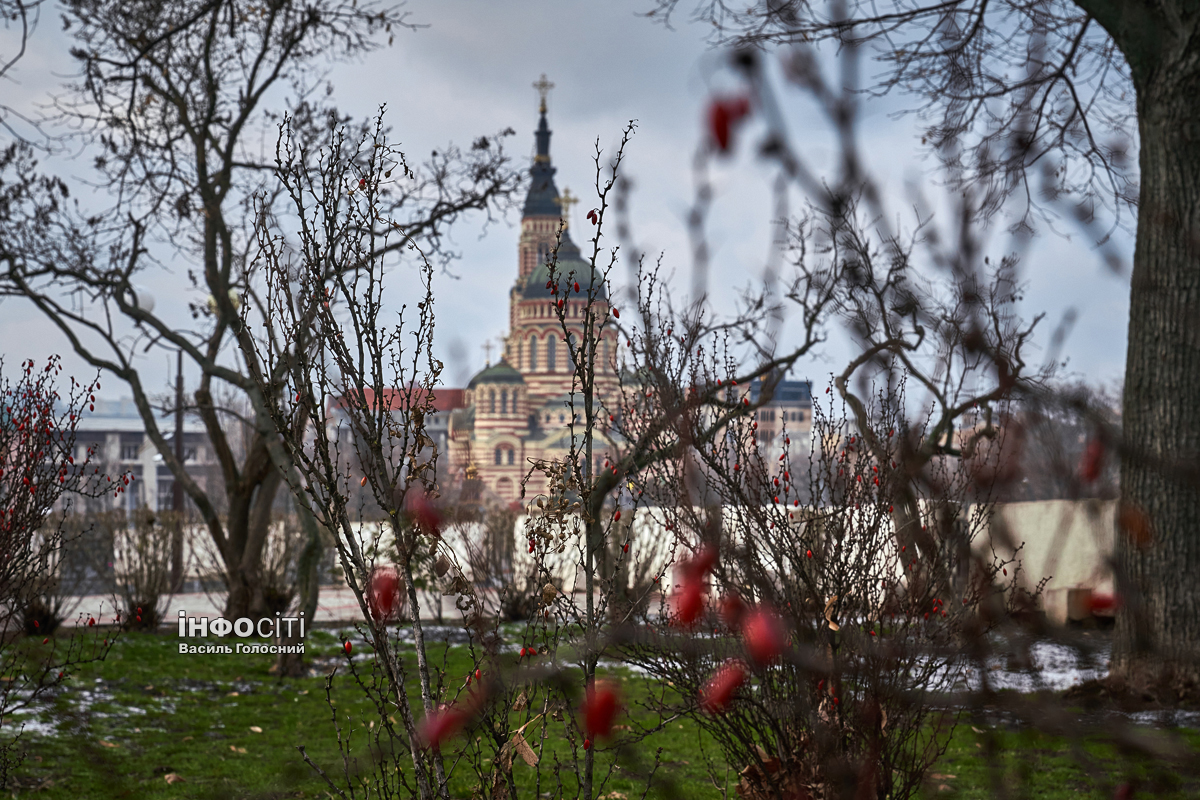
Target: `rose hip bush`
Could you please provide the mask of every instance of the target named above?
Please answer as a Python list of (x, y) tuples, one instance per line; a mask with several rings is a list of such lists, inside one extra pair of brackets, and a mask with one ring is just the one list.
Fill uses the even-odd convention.
[[(0, 359), (0, 673), (7, 677), (0, 684), (0, 719), (39, 700), (47, 689), (69, 679), (73, 669), (81, 663), (104, 658), (115, 634), (91, 618), (70, 638), (53, 635), (59, 619), (44, 619), (45, 593), (56, 584), (65, 535), (63, 523), (73, 501), (86, 496), (119, 498), (130, 486), (133, 477), (104, 475), (94, 463), (95, 448), (86, 446), (76, 453), (78, 424), (84, 412), (93, 410), (98, 381), (82, 385), (72, 378), (65, 399), (56, 387), (63, 368), (56, 355), (40, 366), (31, 360), (22, 362), (15, 380), (6, 375)], [(10, 772), (23, 759), (19, 735), (0, 740), (0, 788), (5, 788)], [(19, 629), (30, 635), (23, 640), (10, 635)]]

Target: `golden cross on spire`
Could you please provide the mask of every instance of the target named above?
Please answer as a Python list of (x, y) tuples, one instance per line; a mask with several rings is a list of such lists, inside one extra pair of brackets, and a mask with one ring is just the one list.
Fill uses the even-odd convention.
[(486, 362), (487, 366), (490, 366), (491, 353), (493, 346), (492, 339), (487, 339), (483, 345), (481, 345), (481, 349), (484, 349), (486, 354)]
[(546, 102), (549, 90), (554, 88), (555, 84), (548, 81), (545, 73), (543, 73), (538, 81), (532, 84), (533, 88), (539, 92), (540, 100), (539, 112), (545, 114), (547, 109)]
[(560, 206), (560, 214), (564, 224), (564, 228), (569, 228), (570, 223), (571, 207), (579, 203), (580, 199), (570, 194), (569, 187), (564, 187), (562, 194), (554, 200)]

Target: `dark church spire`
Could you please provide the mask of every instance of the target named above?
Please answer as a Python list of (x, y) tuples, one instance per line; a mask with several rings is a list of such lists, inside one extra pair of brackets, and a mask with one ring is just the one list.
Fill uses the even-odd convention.
[(557, 203), (558, 192), (553, 179), (555, 172), (550, 159), (550, 140), (551, 134), (546, 117), (547, 107), (546, 101), (548, 92), (554, 85), (543, 76), (532, 86), (539, 92), (540, 100), (539, 108), (540, 118), (535, 136), (536, 144), (536, 152), (531, 170), (531, 183), (524, 207), (523, 216), (560, 216), (560, 209)]

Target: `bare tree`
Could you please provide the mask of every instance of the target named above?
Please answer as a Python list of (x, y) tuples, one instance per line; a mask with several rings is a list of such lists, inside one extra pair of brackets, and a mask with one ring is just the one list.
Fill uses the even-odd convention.
[[(819, 41), (872, 52), (882, 69), (872, 89), (876, 94), (911, 92), (924, 125), (922, 141), (955, 170), (953, 185), (977, 195), (973, 218), (986, 220), (1015, 203), (1017, 229), (1025, 229), (1057, 205), (1094, 236), (1111, 268), (1121, 267), (1108, 235), (1136, 209), (1136, 240), (1131, 277), (1131, 303), (1124, 391), (1121, 499), (1143, 531), (1153, 530), (1153, 548), (1141, 534), (1118, 539), (1118, 562), (1127, 579), (1123, 590), (1144, 598), (1119, 612), (1114, 676), (1139, 684), (1166, 676), (1184, 682), (1200, 680), (1200, 631), (1188, 622), (1200, 613), (1200, 596), (1192, 582), (1176, 578), (1200, 569), (1200, 541), (1192, 533), (1200, 516), (1200, 485), (1195, 464), (1200, 454), (1200, 279), (1194, 265), (1200, 234), (1195, 211), (1200, 158), (1192, 132), (1200, 123), (1194, 99), (1200, 84), (1194, 13), (1188, 3), (1167, 0), (1137, 6), (1096, 0), (1065, 2), (833, 3), (824, 7), (801, 0), (766, 0), (746, 6), (718, 0), (689, 3), (696, 16), (712, 24), (716, 42), (756, 48), (780, 47), (790, 80), (807, 90)], [(650, 14), (667, 21), (682, 5), (677, 0), (657, 0)], [(785, 138), (770, 141), (776, 154), (788, 155)], [(1136, 169), (1129, 156), (1136, 149)]]
[[(0, 47), (0, 81), (4, 81), (10, 74), (28, 51), (29, 43), (39, 22), (44, 0), (3, 0), (0, 4), (0, 23), (3, 27), (5, 41)], [(5, 103), (0, 101), (0, 126), (16, 139), (23, 140), (23, 134), (13, 126), (13, 118), (24, 124), (37, 127), (29, 117)]]
[[(196, 507), (223, 561), (229, 592), (225, 614), (236, 617), (263, 613), (260, 561), (285, 458), (267, 414), (272, 401), (261, 393), (276, 386), (288, 362), (254, 363), (255, 340), (288, 334), (263, 324), (243, 325), (240, 310), (266, 308), (247, 272), (252, 196), (265, 188), (274, 197), (270, 160), (253, 143), (279, 119), (268, 98), (275, 92), (290, 92), (293, 130), (313, 141), (343, 121), (334, 109), (312, 99), (322, 58), (353, 58), (372, 50), (395, 29), (417, 27), (395, 6), (346, 1), (317, 7), (294, 2), (261, 5), (230, 0), (171, 3), (74, 2), (66, 6), (67, 22), (76, 37), (80, 78), (58, 102), (62, 120), (76, 125), (87, 145), (96, 148), (96, 177), (116, 201), (93, 219), (79, 220), (62, 212), (63, 185), (51, 184), (4, 220), (2, 254), (5, 289), (28, 298), (57, 326), (81, 358), (121, 380), (132, 394), (151, 440)], [(404, 220), (406, 236), (388, 244), (393, 251), (418, 241), (438, 253), (445, 228), (471, 210), (488, 213), (505, 202), (518, 180), (507, 164), (500, 137), (479, 139), (468, 152), (450, 146), (389, 184), (384, 202), (388, 212)], [(221, 515), (213, 492), (194, 481), (172, 451), (137, 357), (154, 345), (181, 351), (200, 377), (189, 410), (200, 416), (220, 466), (227, 513)], [(150, 271), (163, 269), (169, 253), (186, 265), (193, 326), (154, 309), (138, 280)], [(229, 388), (247, 397), (253, 410), (254, 433), (243, 458), (236, 458), (225, 429), (231, 418), (213, 399)], [(19, 180), (23, 164), (4, 164)], [(319, 542), (316, 525), (308, 525), (310, 543)], [(233, 340), (242, 346), (233, 357), (228, 350)]]

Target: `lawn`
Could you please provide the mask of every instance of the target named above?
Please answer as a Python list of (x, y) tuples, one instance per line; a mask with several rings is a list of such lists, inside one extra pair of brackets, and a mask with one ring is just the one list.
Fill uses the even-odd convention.
[[(326, 797), (327, 786), (302, 760), (295, 746), (303, 744), (311, 758), (330, 772), (339, 771), (341, 763), (322, 677), (280, 680), (267, 673), (273, 662), (271, 655), (179, 655), (174, 635), (126, 634), (120, 638), (105, 662), (82, 668), (38, 714), (24, 717), (27, 758), (12, 782), (13, 796), (71, 800), (111, 798), (245, 798)], [(1023, 798), (1112, 798), (1115, 786), (1129, 779), (1158, 796), (1182, 798), (1200, 796), (1200, 786), (1155, 771), (1109, 744), (1089, 743), (1076, 754), (1061, 740), (1020, 730), (985, 731), (966, 722), (959, 725), (946, 755), (928, 784), (928, 797), (991, 798), (993, 784), (1024, 784)], [(705, 763), (719, 756), (693, 722), (673, 721), (637, 748), (646, 760), (660, 747), (662, 768), (677, 779), (689, 800), (714, 800), (723, 794), (707, 777)], [(353, 681), (340, 677), (334, 681), (333, 698), (340, 717), (371, 719), (371, 709)], [(342, 664), (340, 631), (317, 631), (310, 637), (307, 654), (321, 665)], [(608, 800), (641, 800), (641, 785), (616, 771), (603, 789)], [(634, 700), (648, 690), (643, 678), (611, 669), (608, 676), (623, 683), (626, 696)], [(460, 766), (451, 783), (453, 797), (469, 798), (478, 779)], [(463, 646), (449, 646), (445, 656), (449, 674), (466, 673), (469, 662)], [(531, 771), (518, 761), (514, 768), (523, 797), (531, 796)], [(1200, 734), (1188, 733), (1189, 746), (1200, 754)], [(981, 754), (995, 747), (994, 771)], [(570, 758), (564, 743), (553, 750), (561, 758)], [(736, 781), (730, 769), (729, 796)]]

